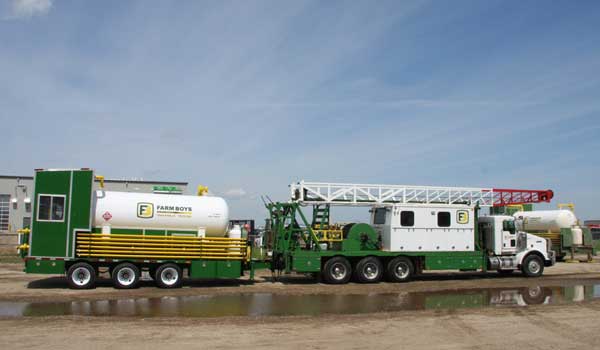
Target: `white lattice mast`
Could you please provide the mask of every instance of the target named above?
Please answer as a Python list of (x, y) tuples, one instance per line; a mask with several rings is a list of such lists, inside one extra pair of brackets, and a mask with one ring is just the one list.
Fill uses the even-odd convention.
[(404, 204), (408, 203), (427, 204), (465, 204), (483, 207), (502, 206), (514, 204), (520, 204), (544, 202), (550, 202), (554, 193), (550, 190), (531, 190), (453, 187), (419, 186), (396, 185), (358, 184), (299, 181), (290, 185), (292, 200), (302, 204), (330, 204), (355, 206)]

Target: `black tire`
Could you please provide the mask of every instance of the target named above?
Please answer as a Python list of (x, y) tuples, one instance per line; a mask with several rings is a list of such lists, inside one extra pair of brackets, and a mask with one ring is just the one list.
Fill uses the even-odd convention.
[(177, 265), (172, 263), (168, 263), (160, 266), (156, 270), (155, 274), (153, 277), (156, 284), (159, 288), (177, 288), (181, 287), (183, 278), (183, 272), (181, 268)]
[(67, 272), (67, 276), (68, 284), (71, 289), (90, 289), (95, 287), (95, 283), (97, 275), (96, 270), (90, 264), (83, 262), (78, 263), (74, 264), (69, 268)]
[(348, 283), (352, 276), (352, 269), (351, 265), (347, 259), (343, 257), (334, 257), (326, 261), (322, 271), (322, 276), (325, 283), (334, 284), (343, 284)]
[(129, 263), (123, 263), (116, 266), (112, 271), (111, 278), (112, 278), (114, 287), (118, 289), (131, 289), (135, 288), (139, 285), (140, 279), (140, 269), (133, 264)]
[(383, 266), (381, 262), (378, 258), (374, 257), (365, 257), (358, 262), (355, 267), (354, 272), (354, 276), (357, 282), (362, 283), (376, 283), (380, 281), (383, 275)]
[(521, 269), (524, 275), (528, 277), (538, 277), (542, 275), (544, 270), (544, 263), (542, 259), (538, 255), (534, 254), (530, 254), (524, 259), (522, 264)]
[(397, 257), (391, 260), (387, 265), (386, 271), (386, 275), (387, 279), (391, 282), (406, 282), (413, 278), (414, 272), (414, 265), (410, 259), (406, 257), (402, 257)]

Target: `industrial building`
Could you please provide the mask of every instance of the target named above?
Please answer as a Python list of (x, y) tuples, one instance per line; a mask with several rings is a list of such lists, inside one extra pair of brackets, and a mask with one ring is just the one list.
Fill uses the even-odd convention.
[[(16, 176), (0, 175), (0, 234), (13, 233), (19, 229), (30, 226), (32, 216), (33, 186), (34, 181), (32, 176)], [(130, 192), (181, 194), (187, 191), (188, 182), (154, 181), (132, 180), (104, 179), (104, 186), (106, 190)], [(99, 180), (95, 180), (95, 187), (99, 188)]]

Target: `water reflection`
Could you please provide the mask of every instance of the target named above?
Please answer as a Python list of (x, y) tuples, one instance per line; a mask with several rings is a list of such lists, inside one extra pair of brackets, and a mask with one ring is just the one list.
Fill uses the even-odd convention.
[(69, 315), (99, 316), (178, 317), (268, 316), (291, 315), (351, 314), (411, 310), (471, 308), (486, 307), (513, 307), (542, 304), (576, 303), (600, 298), (600, 285), (578, 285), (569, 287), (559, 286), (541, 287), (450, 290), (431, 292), (418, 292), (386, 294), (352, 295), (280, 295), (265, 293), (207, 296), (193, 296), (64, 302), (60, 303), (36, 302), (32, 303), (14, 302), (0, 302), (0, 316), (16, 317), (27, 316), (46, 316)]

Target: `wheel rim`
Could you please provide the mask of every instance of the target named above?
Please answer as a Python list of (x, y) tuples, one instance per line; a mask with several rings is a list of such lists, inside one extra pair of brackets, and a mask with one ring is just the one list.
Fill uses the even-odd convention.
[(373, 280), (376, 279), (379, 275), (379, 267), (374, 263), (367, 263), (363, 268), (363, 276), (369, 280)]
[(77, 267), (73, 272), (71, 276), (72, 282), (79, 286), (84, 286), (88, 284), (91, 280), (91, 275), (90, 271), (86, 268), (82, 267)]
[(409, 265), (405, 262), (400, 262), (396, 264), (394, 271), (395, 274), (398, 279), (405, 279), (409, 276), (410, 270)]
[(179, 276), (178, 270), (172, 267), (167, 267), (161, 271), (160, 276), (161, 282), (166, 285), (171, 286), (177, 283)]
[(345, 265), (341, 263), (337, 263), (332, 266), (331, 271), (331, 276), (336, 280), (342, 280), (346, 277), (347, 273), (347, 269)]
[(528, 264), (528, 268), (531, 273), (534, 274), (535, 274), (539, 273), (541, 266), (539, 262), (535, 259), (532, 259)]
[(134, 283), (135, 281), (135, 272), (132, 268), (128, 267), (125, 267), (118, 270), (117, 275), (117, 279), (119, 283), (120, 284), (124, 286), (128, 286)]
[(535, 298), (536, 298), (542, 294), (542, 288), (539, 286), (535, 286), (537, 287), (529, 288), (528, 288), (527, 292), (530, 297)]

